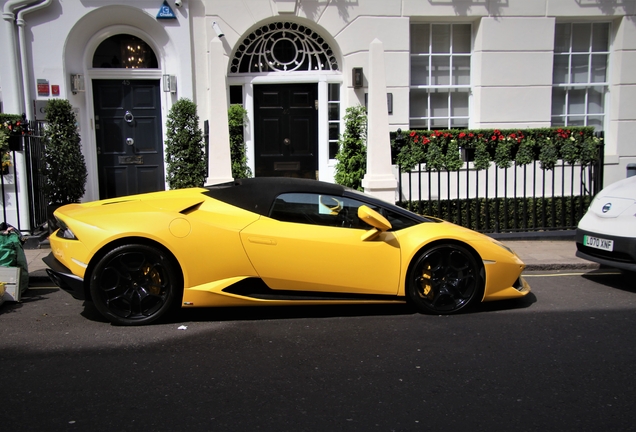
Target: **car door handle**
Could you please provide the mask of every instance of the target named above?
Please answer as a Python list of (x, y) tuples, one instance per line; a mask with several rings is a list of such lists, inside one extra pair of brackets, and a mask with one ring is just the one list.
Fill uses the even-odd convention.
[(276, 240), (270, 238), (258, 237), (248, 237), (248, 241), (251, 243), (269, 245), (275, 245), (277, 244)]

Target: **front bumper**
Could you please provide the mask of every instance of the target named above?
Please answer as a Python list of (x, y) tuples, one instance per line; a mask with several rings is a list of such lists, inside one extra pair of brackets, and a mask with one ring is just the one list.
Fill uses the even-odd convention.
[[(615, 268), (636, 272), (636, 238), (621, 237), (604, 234), (599, 234), (589, 231), (577, 229), (576, 234), (577, 257)], [(594, 248), (584, 245), (584, 235), (596, 237), (613, 241), (613, 251), (608, 251)]]
[(43, 262), (49, 267), (46, 271), (51, 280), (59, 287), (69, 293), (75, 298), (79, 300), (85, 300), (86, 298), (84, 287), (84, 280), (81, 278), (75, 275), (65, 266), (57, 260), (52, 252), (50, 254), (43, 258)]

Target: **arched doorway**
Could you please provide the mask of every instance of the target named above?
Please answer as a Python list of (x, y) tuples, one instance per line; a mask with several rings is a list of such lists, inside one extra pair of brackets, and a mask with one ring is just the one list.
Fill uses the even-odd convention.
[(140, 193), (164, 190), (165, 186), (160, 89), (160, 79), (139, 79), (129, 75), (126, 71), (145, 69), (158, 70), (157, 57), (151, 47), (140, 38), (129, 34), (117, 34), (102, 41), (95, 51), (92, 61), (93, 70), (108, 69), (120, 69), (124, 78), (114, 79), (92, 79), (99, 190), (100, 199), (110, 198)]
[[(241, 77), (246, 84), (246, 92), (252, 97), (248, 100), (254, 105), (247, 107), (253, 129), (252, 158), (255, 176), (278, 176), (320, 178), (321, 161), (328, 161), (328, 137), (322, 124), (327, 122), (327, 115), (333, 117), (334, 112), (328, 104), (328, 94), (334, 94), (330, 86), (340, 86), (340, 75), (337, 58), (330, 44), (317, 32), (308, 26), (292, 22), (275, 22), (257, 27), (237, 43), (229, 68), (229, 77)], [(334, 135), (337, 141), (338, 130)]]

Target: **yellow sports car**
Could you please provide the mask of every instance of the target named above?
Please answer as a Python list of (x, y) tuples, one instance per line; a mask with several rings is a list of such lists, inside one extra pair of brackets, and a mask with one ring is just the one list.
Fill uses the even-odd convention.
[(362, 193), (338, 185), (311, 180), (284, 178), (253, 178), (214, 186), (159, 192), (64, 206), (54, 212), (60, 227), (50, 238), (52, 253), (44, 259), (53, 282), (77, 298), (92, 301), (105, 318), (118, 325), (140, 325), (156, 321), (174, 306), (194, 307), (254, 305), (298, 305), (411, 302), (421, 312), (437, 314), (456, 313), (476, 302), (515, 298), (527, 295), (531, 289), (521, 276), (525, 265), (509, 248), (486, 236), (441, 220), (420, 216)]

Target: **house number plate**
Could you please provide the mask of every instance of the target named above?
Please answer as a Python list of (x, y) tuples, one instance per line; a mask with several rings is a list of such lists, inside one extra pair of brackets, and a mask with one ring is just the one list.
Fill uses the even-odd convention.
[(133, 164), (140, 165), (144, 163), (143, 160), (143, 156), (119, 156), (118, 159), (120, 165), (129, 165)]

